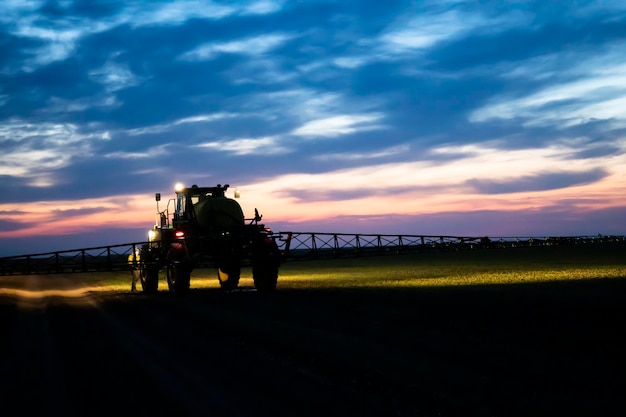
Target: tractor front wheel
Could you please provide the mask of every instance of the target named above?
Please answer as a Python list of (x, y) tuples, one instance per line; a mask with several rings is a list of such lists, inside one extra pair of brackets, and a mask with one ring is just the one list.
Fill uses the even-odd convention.
[(156, 293), (158, 290), (158, 282), (159, 266), (154, 264), (147, 264), (143, 263), (140, 268), (140, 279), (143, 292), (148, 293)]

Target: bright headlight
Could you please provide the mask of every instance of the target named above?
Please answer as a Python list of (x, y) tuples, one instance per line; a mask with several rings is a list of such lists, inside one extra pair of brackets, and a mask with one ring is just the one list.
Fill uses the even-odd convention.
[(154, 230), (150, 230), (148, 233), (149, 242), (150, 241), (152, 241), (156, 239), (156, 235), (157, 235), (155, 231)]

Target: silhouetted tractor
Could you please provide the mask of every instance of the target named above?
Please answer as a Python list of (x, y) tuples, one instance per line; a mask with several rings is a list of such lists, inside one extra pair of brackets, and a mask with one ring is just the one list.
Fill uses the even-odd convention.
[[(215, 187), (176, 187), (176, 198), (169, 200), (164, 211), (159, 211), (160, 194), (156, 193), (157, 209), (157, 223), (149, 233), (149, 242), (143, 245), (137, 264), (139, 271), (143, 292), (154, 292), (158, 290), (159, 271), (165, 269), (169, 291), (180, 293), (188, 292), (192, 270), (197, 267), (212, 267), (217, 269), (217, 276), (222, 289), (232, 290), (238, 287), (242, 265), (251, 265), (255, 288), (259, 291), (271, 291), (276, 288), (279, 267), (284, 259), (284, 254), (279, 248), (277, 239), (288, 240), (279, 234), (274, 234), (260, 222), (262, 218), (256, 208), (254, 218), (246, 219), (240, 206), (234, 199), (226, 197), (225, 193), (229, 186), (219, 184)], [(240, 197), (235, 189), (235, 198)]]

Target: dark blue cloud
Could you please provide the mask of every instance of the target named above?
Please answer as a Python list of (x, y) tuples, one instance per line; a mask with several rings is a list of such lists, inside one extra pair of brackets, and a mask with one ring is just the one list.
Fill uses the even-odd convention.
[(417, 184), (413, 187), (398, 187), (393, 184), (379, 184), (377, 188), (373, 190), (369, 189), (358, 189), (358, 188), (339, 191), (332, 190), (326, 191), (291, 190), (284, 193), (287, 196), (294, 198), (303, 203), (311, 202), (330, 201), (345, 201), (353, 199), (357, 199), (370, 196), (374, 196), (388, 199), (392, 202), (395, 195), (412, 191), (418, 190), (423, 192), (434, 191), (434, 187), (430, 187), (426, 185), (419, 185)]
[(592, 53), (601, 45), (614, 41), (622, 41), (626, 35), (626, 13), (601, 11), (599, 15), (593, 14), (578, 17), (562, 16), (562, 12), (554, 10), (555, 15), (548, 15), (548, 22), (541, 22), (546, 15), (534, 15), (528, 25), (511, 27), (509, 30), (485, 33), (478, 31), (462, 38), (449, 41), (432, 50), (428, 56), (432, 63), (430, 67), (441, 71), (462, 72), (472, 68), (481, 67), (486, 65), (495, 66), (503, 62), (520, 62), (532, 58), (553, 53), (562, 53), (565, 59), (556, 64), (555, 71), (568, 69), (570, 62), (566, 59), (568, 52), (582, 50)]
[[(0, 220), (0, 230), (7, 231), (13, 231), (22, 229), (25, 227), (29, 227), (33, 225), (33, 223), (16, 222), (10, 220), (6, 220), (2, 219), (4, 220)], [(24, 214), (17, 211), (12, 212), (0, 212), (0, 216), (4, 216), (9, 214), (14, 215)]]
[(98, 247), (110, 245), (122, 245), (127, 243), (141, 242), (147, 240), (147, 233), (145, 228), (140, 229), (125, 227), (110, 227), (95, 231), (87, 231), (79, 233), (64, 234), (64, 231), (60, 231), (61, 235), (44, 235), (38, 236), (35, 240), (31, 237), (16, 237), (9, 239), (0, 240), (0, 253), (4, 256), (16, 256), (30, 254), (46, 253), (55, 251), (72, 250), (79, 248), (83, 248)]
[(467, 185), (471, 186), (477, 193), (484, 194), (501, 194), (522, 192), (551, 190), (592, 183), (600, 180), (609, 174), (603, 169), (595, 169), (590, 171), (582, 172), (551, 173), (529, 176), (512, 180), (471, 180), (467, 181)]
[[(486, 210), (455, 212), (446, 212), (416, 215), (406, 215), (390, 214), (382, 216), (360, 216), (354, 215), (338, 216), (326, 222), (305, 222), (284, 223), (278, 220), (271, 222), (272, 230), (325, 233), (356, 233), (355, 229), (364, 233), (430, 236), (457, 236), (474, 237), (489, 236), (493, 238), (510, 238), (564, 236), (580, 236), (615, 235), (616, 226), (626, 215), (626, 208), (618, 207), (585, 211), (581, 213), (573, 204), (567, 203), (562, 206), (549, 206), (540, 211), (536, 210), (514, 210), (504, 211)], [(590, 221), (580, 221), (586, 218)]]
[(95, 2), (88, 0), (75, 0), (71, 2), (61, 2), (54, 0), (48, 0), (39, 8), (38, 12), (42, 15), (50, 19), (61, 18), (65, 18), (69, 16), (75, 16), (96, 19), (101, 19), (113, 15), (124, 7), (124, 2), (110, 1), (99, 1)]
[(572, 159), (586, 159), (593, 158), (614, 156), (622, 154), (622, 149), (613, 145), (608, 145), (600, 146), (593, 148), (581, 151), (572, 156)]

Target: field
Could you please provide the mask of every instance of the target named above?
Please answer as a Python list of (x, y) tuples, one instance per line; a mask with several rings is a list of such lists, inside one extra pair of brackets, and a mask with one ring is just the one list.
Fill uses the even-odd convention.
[(129, 274), (71, 274), (59, 276), (0, 277), (0, 376), (0, 415), (55, 416), (85, 415), (222, 416), (621, 416), (626, 415), (626, 343), (624, 339), (626, 308), (626, 247), (622, 244), (606, 246), (539, 247), (285, 263), (275, 294), (254, 293), (248, 271), (244, 271), (241, 292), (221, 293), (212, 270), (195, 271), (190, 294), (181, 298), (166, 292), (163, 280), (157, 295), (130, 294)]

